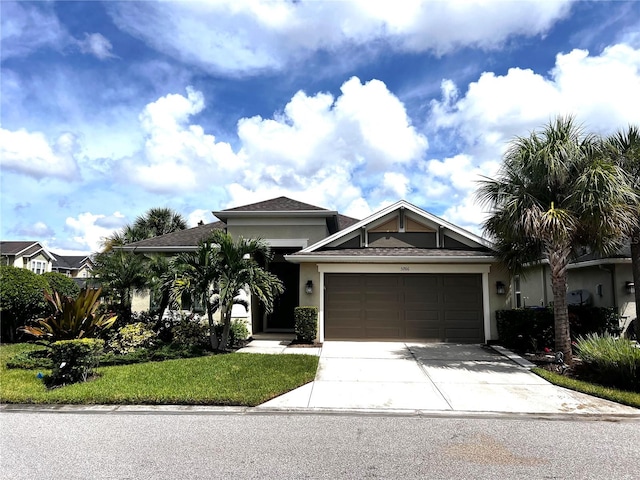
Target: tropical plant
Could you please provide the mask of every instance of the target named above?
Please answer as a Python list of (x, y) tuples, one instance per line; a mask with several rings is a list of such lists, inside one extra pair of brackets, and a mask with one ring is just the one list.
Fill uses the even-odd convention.
[(272, 257), (272, 251), (267, 243), (259, 239), (245, 239), (241, 237), (235, 240), (227, 233), (221, 230), (213, 231), (211, 240), (217, 247), (216, 252), (218, 271), (217, 285), (223, 330), (221, 343), (223, 350), (227, 346), (231, 324), (232, 309), (234, 304), (244, 304), (239, 299), (241, 290), (248, 290), (257, 300), (263, 304), (267, 313), (272, 312), (275, 297), (284, 292), (284, 286), (281, 280), (276, 276), (267, 270), (267, 263)]
[(172, 261), (172, 267), (176, 277), (168, 282), (172, 289), (172, 296), (176, 301), (180, 302), (185, 294), (200, 301), (206, 311), (208, 320), (210, 345), (213, 350), (218, 350), (218, 341), (215, 334), (214, 315), (219, 306), (217, 295), (218, 265), (215, 252), (216, 246), (209, 238), (199, 244), (196, 251), (179, 253)]
[(48, 341), (70, 340), (96, 336), (101, 331), (109, 328), (115, 323), (117, 316), (97, 312), (101, 289), (84, 288), (76, 298), (61, 296), (56, 292), (52, 294), (45, 293), (45, 297), (53, 309), (54, 313), (46, 318), (37, 319), (36, 325), (26, 325), (19, 328), (23, 332)]
[[(627, 130), (621, 130), (612, 136), (608, 138), (607, 143), (612, 159), (627, 172), (633, 188), (638, 196), (640, 196), (640, 127), (636, 125), (629, 125)], [(636, 287), (635, 292), (636, 320), (635, 324), (636, 334), (636, 338), (640, 339), (640, 227), (640, 204), (636, 204), (636, 220), (635, 227), (630, 236), (630, 242), (633, 280)]]
[(0, 266), (0, 338), (5, 342), (15, 340), (16, 328), (40, 316), (44, 315), (47, 311), (47, 304), (43, 292), (48, 288), (48, 284), (43, 275), (39, 275), (27, 269), (10, 266)]
[(98, 365), (100, 357), (104, 347), (104, 341), (100, 339), (90, 338), (84, 338), (80, 339), (74, 339), (57, 341), (51, 344), (51, 358), (53, 366), (51, 374), (44, 378), (45, 383), (48, 387), (52, 387), (86, 381)]
[[(201, 243), (196, 251), (181, 254), (174, 260), (177, 276), (173, 287), (174, 296), (178, 297), (185, 292), (190, 292), (200, 298), (206, 309), (209, 321), (211, 345), (213, 349), (225, 349), (228, 343), (233, 304), (240, 304), (248, 307), (247, 302), (240, 298), (241, 290), (247, 290), (263, 303), (267, 312), (272, 311), (275, 297), (284, 291), (283, 283), (265, 267), (273, 255), (267, 243), (258, 239), (249, 240), (241, 238), (235, 240), (223, 230), (215, 230), (208, 239)], [(221, 343), (216, 338), (213, 315), (219, 307), (221, 311), (221, 321), (223, 328)]]
[(590, 376), (599, 383), (614, 386), (618, 388), (631, 390), (640, 391), (640, 349), (636, 348), (632, 341), (622, 338), (615, 338), (607, 334), (603, 335), (590, 334), (578, 339), (576, 346), (576, 350)]
[(50, 292), (55, 291), (62, 295), (74, 297), (79, 294), (80, 288), (76, 282), (71, 278), (58, 272), (45, 272), (42, 276), (47, 282), (50, 287), (46, 290)]
[(94, 256), (94, 273), (98, 276), (110, 303), (116, 304), (117, 312), (120, 319), (119, 323), (123, 325), (129, 323), (132, 314), (131, 309), (133, 292), (143, 290), (148, 285), (148, 276), (144, 257), (130, 252), (115, 249), (108, 252), (100, 252)]
[(126, 244), (186, 229), (188, 224), (180, 214), (169, 208), (157, 207), (148, 210), (145, 214), (138, 217), (133, 224), (128, 224), (103, 240), (103, 251), (94, 257), (95, 265), (94, 272), (100, 279), (106, 293), (115, 298), (119, 305), (120, 323), (128, 323), (131, 317), (131, 299), (133, 291), (140, 291), (146, 288), (151, 288), (160, 299), (160, 318), (167, 307), (169, 299), (169, 291), (166, 287), (169, 261), (161, 255), (146, 256), (124, 251), (118, 248)]
[(595, 136), (584, 132), (571, 117), (558, 117), (540, 131), (512, 140), (503, 158), (503, 163), (496, 179), (484, 178), (476, 195), (491, 210), (484, 224), (485, 232), (495, 241), (495, 253), (513, 273), (521, 273), (524, 265), (530, 262), (548, 261), (550, 266), (554, 307), (555, 349), (563, 352), (567, 363), (572, 361), (571, 341), (566, 297), (567, 285), (567, 268), (576, 247), (587, 246), (606, 256), (619, 248), (621, 239), (635, 225), (637, 213), (632, 207), (636, 199), (627, 174), (607, 157), (601, 141)]

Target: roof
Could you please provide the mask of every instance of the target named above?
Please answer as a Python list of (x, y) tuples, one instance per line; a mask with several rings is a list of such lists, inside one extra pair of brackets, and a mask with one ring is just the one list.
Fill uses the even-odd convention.
[(82, 268), (84, 264), (91, 261), (90, 257), (86, 255), (75, 256), (67, 256), (63, 255), (55, 254), (55, 260), (53, 263), (53, 269), (76, 270)]
[(337, 215), (338, 223), (338, 230), (342, 230), (351, 226), (359, 222), (360, 220), (340, 214)]
[(55, 261), (55, 257), (49, 252), (37, 241), (0, 241), (0, 254), (8, 256), (20, 256), (29, 258), (41, 252), (46, 256)]
[(484, 248), (491, 249), (492, 247), (491, 242), (449, 222), (419, 208), (404, 200), (401, 200), (379, 211), (360, 221), (356, 222), (328, 237), (302, 250), (302, 252), (314, 252), (331, 243), (361, 228), (365, 227), (375, 221), (399, 209), (403, 208), (409, 210), (422, 217), (436, 223)]
[(285, 211), (308, 211), (312, 210), (330, 212), (329, 210), (319, 207), (291, 199), (287, 197), (282, 196), (277, 198), (242, 206), (232, 208), (223, 210), (223, 212), (262, 212)]
[(441, 248), (429, 249), (409, 247), (392, 248), (368, 247), (362, 248), (336, 249), (310, 252), (302, 251), (286, 256), (287, 260), (297, 263), (323, 261), (321, 262), (344, 261), (365, 261), (378, 262), (388, 260), (395, 262), (401, 259), (405, 261), (435, 262), (439, 261), (446, 262), (464, 261), (466, 262), (475, 260), (485, 262), (495, 261), (494, 257), (490, 251), (439, 249)]
[(214, 222), (175, 232), (128, 244), (122, 247), (123, 250), (154, 251), (182, 251), (194, 248), (202, 241), (206, 239), (214, 230), (220, 230), (225, 228), (225, 223), (220, 221)]

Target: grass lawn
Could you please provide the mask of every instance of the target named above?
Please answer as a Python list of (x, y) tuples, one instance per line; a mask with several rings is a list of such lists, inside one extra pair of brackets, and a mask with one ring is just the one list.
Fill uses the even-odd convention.
[(607, 387), (576, 379), (548, 371), (542, 368), (533, 368), (532, 371), (553, 384), (601, 398), (637, 408), (640, 408), (640, 393), (620, 390), (613, 388)]
[(119, 366), (103, 367), (98, 369), (99, 378), (91, 381), (48, 390), (37, 376), (38, 370), (6, 369), (6, 362), (13, 355), (34, 348), (31, 344), (0, 345), (0, 403), (66, 404), (182, 404), (255, 406), (313, 380), (317, 369), (318, 356), (304, 355), (229, 354)]

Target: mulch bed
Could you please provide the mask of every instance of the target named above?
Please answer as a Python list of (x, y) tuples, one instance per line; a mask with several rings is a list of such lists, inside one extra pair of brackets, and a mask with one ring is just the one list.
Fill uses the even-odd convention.
[(295, 348), (317, 348), (322, 347), (323, 344), (318, 342), (314, 343), (306, 342), (294, 339), (295, 340), (292, 340), (288, 347)]

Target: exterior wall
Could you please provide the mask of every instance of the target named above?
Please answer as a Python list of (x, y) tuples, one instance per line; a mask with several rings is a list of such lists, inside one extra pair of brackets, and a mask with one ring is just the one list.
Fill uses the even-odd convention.
[[(241, 236), (245, 238), (280, 239), (304, 240), (306, 244), (303, 246), (305, 247), (326, 238), (329, 233), (326, 226), (326, 220), (323, 218), (306, 218), (288, 217), (280, 218), (276, 217), (267, 219), (229, 219), (227, 226), (227, 231), (235, 238)], [(295, 244), (287, 245), (275, 245), (278, 246), (289, 246), (304, 247), (295, 241)]]
[(92, 274), (92, 269), (86, 266), (78, 270), (71, 271), (71, 277), (76, 278), (91, 278)]
[(31, 261), (41, 261), (45, 263), (45, 272), (52, 272), (52, 263), (50, 259), (41, 253), (29, 258), (25, 257), (21, 257), (17, 258), (14, 262), (14, 266), (31, 270)]
[(132, 312), (148, 312), (150, 308), (150, 293), (147, 289), (143, 291), (137, 292), (134, 291), (132, 295)]
[(619, 264), (615, 266), (614, 282), (613, 283), (614, 291), (617, 297), (620, 315), (622, 316), (621, 322), (623, 330), (625, 331), (631, 321), (636, 318), (636, 312), (635, 295), (626, 292), (626, 282), (634, 281), (633, 280), (631, 264)]
[[(588, 291), (591, 295), (592, 306), (601, 307), (618, 307), (618, 311), (622, 317), (622, 325), (624, 329), (635, 316), (635, 296), (626, 292), (625, 283), (632, 280), (631, 264), (626, 263), (613, 263), (568, 269), (568, 292), (582, 289)], [(521, 280), (521, 295), (525, 306), (549, 306), (553, 301), (553, 295), (551, 289), (550, 271), (548, 266), (540, 265), (529, 269)]]
[[(508, 309), (512, 309), (512, 298), (510, 286), (511, 284), (509, 272), (501, 265), (497, 264), (492, 264), (489, 272), (488, 279), (490, 322), (490, 331), (487, 340), (498, 340), (498, 335), (496, 317), (496, 311)], [(497, 282), (502, 282), (505, 286), (505, 294), (497, 294)]]

